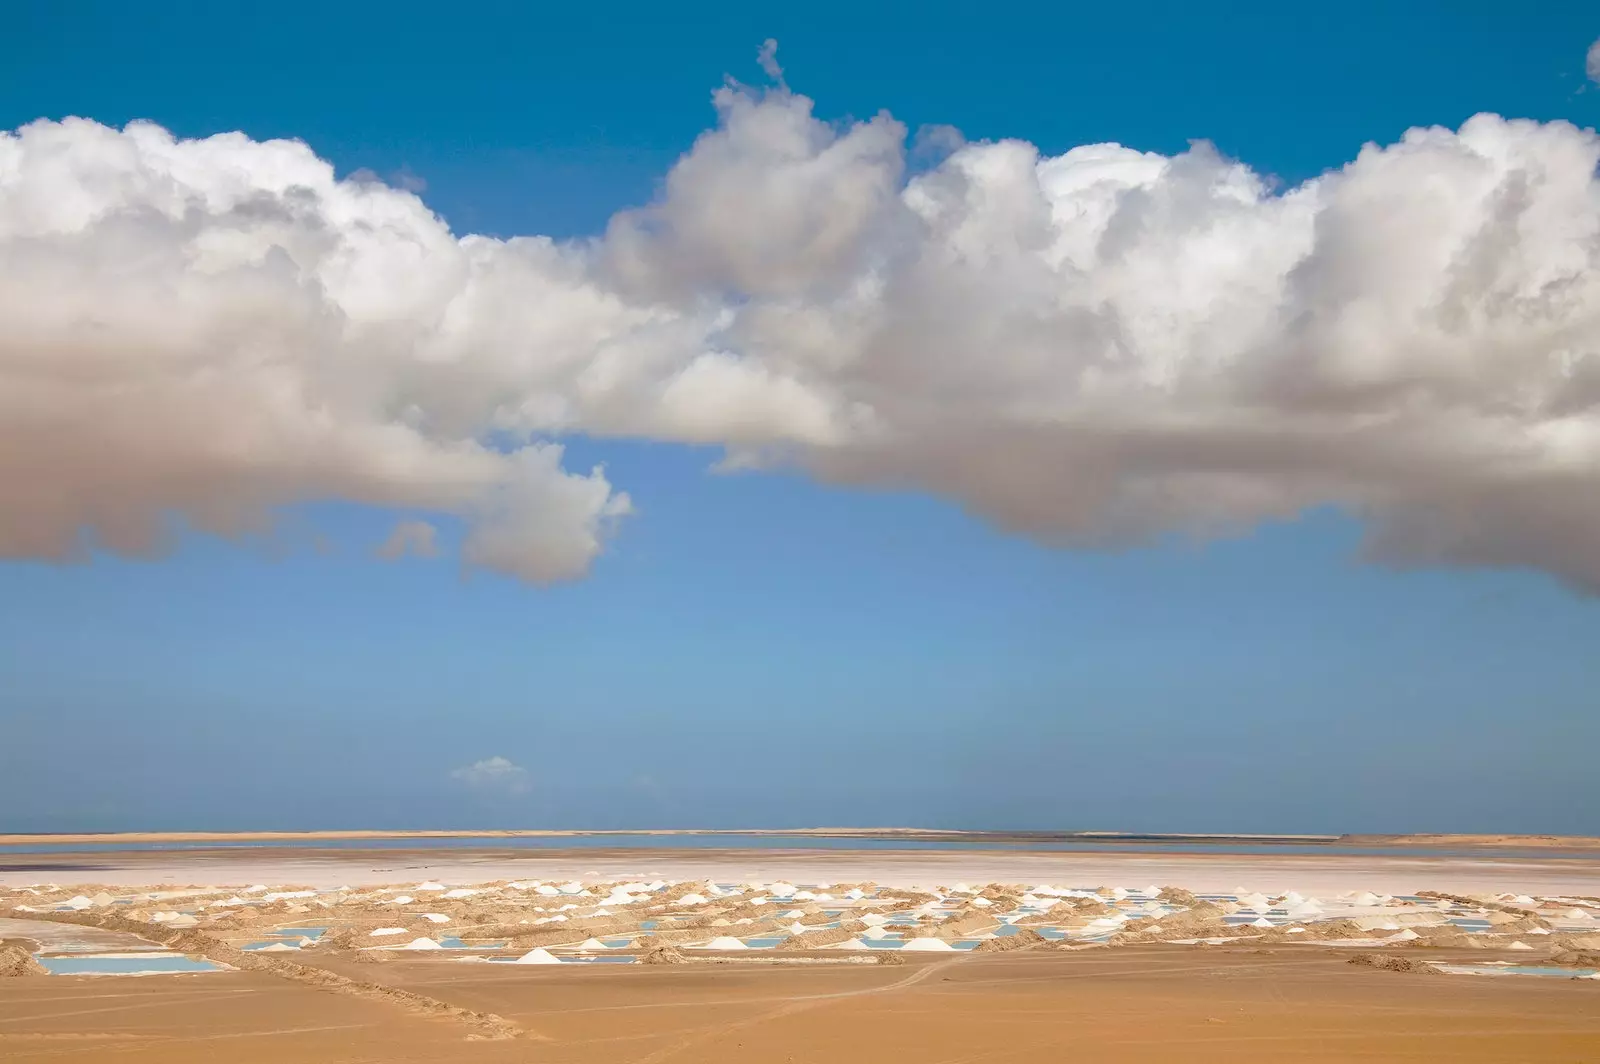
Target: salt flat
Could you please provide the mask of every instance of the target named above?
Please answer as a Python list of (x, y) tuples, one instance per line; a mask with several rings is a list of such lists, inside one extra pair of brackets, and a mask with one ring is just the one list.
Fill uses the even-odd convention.
[(1294, 855), (787, 850), (585, 851), (237, 849), (8, 856), (0, 891), (1, 972), (0, 1052), (7, 1061), (90, 1054), (166, 1062), (213, 1059), (220, 1045), (240, 1060), (554, 1061), (833, 1062), (1131, 1061), (1574, 1060), (1600, 1041), (1600, 882), (1593, 859)]

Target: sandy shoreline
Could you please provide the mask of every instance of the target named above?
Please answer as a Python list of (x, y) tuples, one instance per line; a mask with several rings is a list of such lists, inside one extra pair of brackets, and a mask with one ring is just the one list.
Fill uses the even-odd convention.
[(786, 879), (797, 882), (836, 882), (869, 879), (888, 885), (912, 886), (959, 882), (1066, 882), (1088, 886), (1103, 884), (1181, 884), (1191, 889), (1332, 892), (1359, 890), (1405, 893), (1421, 890), (1600, 894), (1600, 865), (1591, 859), (1552, 857), (1535, 858), (1220, 854), (1079, 853), (1001, 850), (933, 851), (766, 849), (454, 849), (450, 850), (253, 848), (167, 851), (154, 850), (69, 854), (0, 854), (0, 884), (15, 886), (44, 882), (138, 885), (164, 882), (202, 884), (298, 883), (317, 888), (387, 885), (425, 878), (459, 884), (526, 878), (605, 881), (637, 877), (736, 881)]

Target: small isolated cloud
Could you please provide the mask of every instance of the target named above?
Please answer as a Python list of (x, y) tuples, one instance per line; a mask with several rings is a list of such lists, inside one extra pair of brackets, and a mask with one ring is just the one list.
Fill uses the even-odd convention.
[(512, 794), (523, 794), (531, 787), (527, 771), (504, 757), (494, 756), (451, 771), (451, 777), (477, 789), (494, 790)]
[(1600, 39), (1597, 39), (1590, 47), (1587, 53), (1586, 70), (1588, 78), (1596, 84), (1600, 84)]
[(439, 553), (436, 528), (427, 522), (418, 520), (408, 520), (396, 523), (387, 539), (375, 549), (377, 556), (387, 560), (398, 560), (407, 556), (426, 558), (436, 557)]
[(765, 74), (774, 82), (780, 85), (784, 85), (784, 77), (782, 68), (776, 58), (778, 43), (775, 39), (769, 38), (762, 43), (758, 50), (758, 62)]

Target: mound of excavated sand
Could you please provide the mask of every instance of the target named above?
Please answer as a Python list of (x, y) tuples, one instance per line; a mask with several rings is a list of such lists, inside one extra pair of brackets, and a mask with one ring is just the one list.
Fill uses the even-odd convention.
[(1012, 935), (985, 940), (976, 948), (975, 952), (1005, 952), (1026, 949), (1041, 945), (1049, 941), (1035, 931), (1025, 928)]
[(1429, 963), (1404, 957), (1380, 954), (1358, 953), (1349, 958), (1348, 964), (1384, 970), (1416, 974), (1442, 974)]
[(1296, 939), (1321, 940), (1370, 937), (1368, 933), (1352, 920), (1341, 918), (1329, 920), (1313, 922), (1305, 924), (1303, 933), (1291, 936)]
[(687, 958), (683, 952), (674, 946), (665, 944), (652, 946), (641, 955), (639, 963), (655, 965), (687, 963)]
[(10, 942), (0, 943), (0, 978), (11, 978), (49, 975), (47, 970), (35, 959), (31, 951), (25, 946)]
[(877, 964), (882, 965), (904, 965), (907, 961), (900, 955), (899, 951), (879, 951), (875, 958)]
[(343, 951), (355, 949), (373, 943), (367, 929), (346, 926), (327, 931), (316, 940), (316, 947), (323, 950), (336, 950)]
[(796, 934), (777, 944), (774, 949), (784, 951), (808, 950), (824, 947), (848, 940), (854, 937), (854, 932), (841, 928), (827, 928)]
[(1420, 935), (1406, 944), (1412, 947), (1433, 948), (1487, 948), (1496, 944), (1480, 935), (1471, 935), (1453, 929), (1446, 931), (1439, 931), (1433, 934)]
[(1595, 952), (1572, 950), (1563, 950), (1551, 955), (1551, 963), (1565, 967), (1600, 968), (1600, 952)]
[(1158, 918), (1141, 918), (1127, 923), (1115, 936), (1115, 943), (1167, 941), (1178, 939), (1233, 936), (1238, 933), (1237, 929), (1223, 920), (1224, 910), (1205, 902), (1197, 902), (1192, 908)]
[(393, 958), (391, 952), (386, 950), (357, 949), (352, 952), (350, 959), (353, 963), (366, 964), (376, 964), (389, 963)]

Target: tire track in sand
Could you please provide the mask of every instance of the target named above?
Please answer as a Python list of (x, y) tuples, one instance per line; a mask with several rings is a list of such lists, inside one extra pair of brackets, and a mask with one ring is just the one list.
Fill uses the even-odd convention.
[(780, 1007), (740, 1021), (726, 1024), (715, 1024), (699, 1029), (693, 1034), (636, 1060), (633, 1064), (657, 1064), (676, 1055), (684, 1050), (722, 1035), (809, 1009), (830, 1001), (894, 992), (921, 982), (966, 958), (955, 958), (923, 966), (904, 978), (879, 986), (793, 998)]
[(326, 991), (388, 1004), (415, 1015), (453, 1020), (468, 1026), (474, 1039), (545, 1038), (495, 1014), (471, 1010), (410, 991), (372, 982), (355, 980), (324, 969), (240, 951), (212, 936), (192, 930), (167, 930), (113, 914), (93, 914), (85, 912), (32, 913), (30, 918), (133, 933), (177, 951), (203, 956), (241, 970), (258, 971)]

